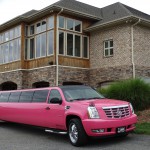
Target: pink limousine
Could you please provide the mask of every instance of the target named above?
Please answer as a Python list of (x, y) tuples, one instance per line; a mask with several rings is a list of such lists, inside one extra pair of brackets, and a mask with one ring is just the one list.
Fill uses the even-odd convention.
[(90, 87), (86, 86), (62, 86), (60, 87), (52, 87), (37, 89), (9, 91), (0, 91), (0, 120), (19, 123), (37, 126), (44, 127), (45, 131), (55, 133), (64, 134), (68, 134), (71, 144), (75, 146), (79, 146), (84, 144), (87, 142), (88, 136), (93, 137), (116, 136), (114, 135), (124, 136), (135, 129), (135, 125), (137, 121), (137, 117), (134, 113), (131, 103), (124, 101), (106, 99)]

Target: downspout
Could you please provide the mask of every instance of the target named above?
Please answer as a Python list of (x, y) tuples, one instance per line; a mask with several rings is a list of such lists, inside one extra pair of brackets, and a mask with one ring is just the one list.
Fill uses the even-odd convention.
[(59, 61), (58, 56), (59, 52), (58, 45), (58, 34), (59, 36), (58, 31), (58, 15), (60, 15), (63, 11), (63, 7), (57, 15), (57, 19), (56, 32), (56, 86), (58, 86), (58, 82), (59, 70)]
[(133, 76), (133, 80), (135, 77), (135, 67), (134, 54), (134, 31), (133, 33), (134, 26), (135, 26), (139, 23), (140, 23), (141, 20), (139, 19), (135, 24), (131, 25), (131, 48), (132, 54), (131, 52), (132, 60), (132, 64)]

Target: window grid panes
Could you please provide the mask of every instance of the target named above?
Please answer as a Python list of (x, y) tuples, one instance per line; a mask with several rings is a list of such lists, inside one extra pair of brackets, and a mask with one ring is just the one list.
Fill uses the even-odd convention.
[(11, 62), (20, 60), (21, 43), (20, 39), (21, 33), (21, 26), (17, 26), (17, 27), (11, 29), (5, 32), (0, 34), (0, 64), (10, 63)]
[(82, 34), (82, 22), (78, 20), (73, 19), (61, 16), (58, 16), (58, 39), (57, 37), (58, 43), (58, 50), (60, 55), (64, 55), (68, 56), (75, 57), (89, 58), (89, 37)]
[(106, 57), (113, 56), (113, 40), (106, 40), (108, 41), (104, 41), (104, 56)]
[(34, 59), (44, 57), (51, 55), (53, 55), (54, 47), (54, 29), (53, 31), (54, 25), (54, 16), (53, 16), (48, 17), (48, 18), (35, 23), (30, 26), (29, 27), (29, 31), (30, 35), (29, 38), (26, 39), (25, 53), (26, 59)]

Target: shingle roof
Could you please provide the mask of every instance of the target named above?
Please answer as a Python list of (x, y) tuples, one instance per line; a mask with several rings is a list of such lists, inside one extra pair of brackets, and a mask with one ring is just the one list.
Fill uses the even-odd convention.
[(34, 10), (31, 10), (21, 15), (21, 16), (26, 17), (28, 17), (38, 12), (39, 11), (32, 9)]
[(88, 14), (92, 16), (94, 16), (98, 18), (101, 18), (101, 10), (100, 8), (89, 5), (75, 0), (61, 0), (53, 4), (53, 6), (57, 6), (72, 10), (72, 11), (76, 11), (81, 13)]
[[(42, 14), (43, 16), (51, 10), (57, 10), (57, 11), (61, 8), (63, 8), (66, 12), (67, 13), (71, 12), (74, 15), (78, 15), (83, 17), (87, 16), (86, 17), (93, 19), (95, 19), (96, 23), (95, 23), (86, 30), (92, 30), (93, 28), (101, 26), (102, 24), (106, 24), (110, 22), (114, 22), (114, 21), (129, 17), (134, 17), (147, 20), (149, 23), (150, 21), (150, 15), (144, 13), (135, 9), (125, 5), (119, 2), (113, 4), (105, 7), (104, 8), (100, 8), (89, 5), (75, 0), (59, 0), (59, 1), (43, 9), (38, 11), (36, 10), (32, 10), (17, 17), (7, 22), (8, 26), (9, 26), (9, 22), (15, 22), (16, 20), (21, 18), (20, 22), (21, 21), (26, 20), (30, 21), (30, 18), (38, 19), (38, 17)], [(4, 28), (5, 24), (1, 25), (0, 24), (0, 29), (4, 29), (2, 27), (3, 26)]]
[(93, 28), (109, 22), (113, 22), (113, 21), (129, 17), (136, 17), (141, 19), (145, 19), (149, 21), (150, 21), (150, 15), (144, 13), (135, 9), (125, 5), (119, 2), (115, 3), (111, 5), (107, 6), (103, 8), (101, 8), (102, 20), (101, 20), (97, 22), (88, 28), (91, 29)]
[(138, 10), (123, 4), (121, 5), (123, 6), (132, 13), (132, 15), (145, 19), (150, 20), (150, 15), (149, 15)]

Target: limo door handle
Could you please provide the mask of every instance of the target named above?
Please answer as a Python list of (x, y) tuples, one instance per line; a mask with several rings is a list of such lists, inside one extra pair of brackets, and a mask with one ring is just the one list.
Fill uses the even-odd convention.
[(50, 107), (47, 107), (44, 109), (49, 110), (50, 110)]

